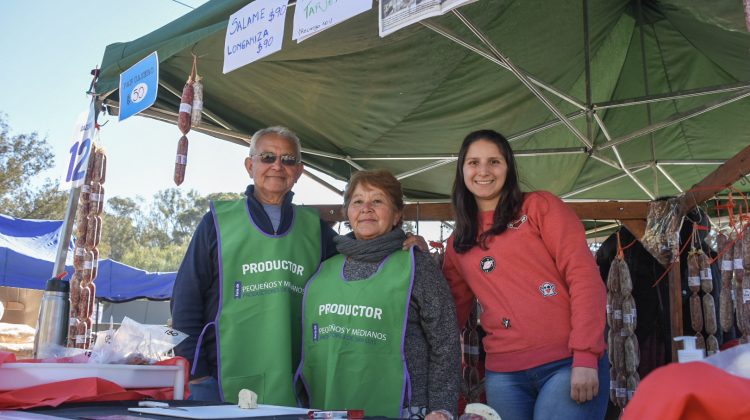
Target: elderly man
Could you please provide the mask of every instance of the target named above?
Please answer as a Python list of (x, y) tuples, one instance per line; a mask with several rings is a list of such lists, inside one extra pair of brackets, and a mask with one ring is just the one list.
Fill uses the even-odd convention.
[[(237, 402), (239, 390), (246, 388), (257, 392), (260, 403), (291, 406), (298, 404), (292, 376), (300, 361), (301, 298), (307, 281), (315, 272), (320, 262), (336, 254), (333, 229), (323, 222), (314, 210), (293, 205), (291, 189), (303, 172), (299, 138), (284, 127), (271, 127), (257, 131), (251, 139), (250, 154), (245, 160), (245, 168), (255, 184), (247, 187), (246, 199), (214, 202), (196, 229), (176, 278), (171, 304), (173, 327), (190, 336), (176, 348), (176, 353), (192, 362), (190, 389), (192, 399)], [(409, 237), (404, 245), (417, 244), (426, 251), (426, 245), (421, 237)]]
[(293, 205), (291, 189), (303, 172), (299, 138), (284, 127), (270, 127), (256, 132), (251, 139), (250, 154), (245, 160), (245, 167), (253, 182), (246, 190), (246, 199), (212, 202), (211, 208), (198, 225), (177, 275), (172, 298), (173, 327), (190, 336), (176, 348), (176, 353), (192, 362), (190, 389), (193, 399), (237, 401), (239, 389), (248, 388), (259, 394), (259, 402), (280, 405), (296, 405), (296, 398), (292, 384), (292, 376), (299, 362), (300, 312), (302, 291), (321, 261), (336, 253), (332, 240), (335, 233), (313, 210)]

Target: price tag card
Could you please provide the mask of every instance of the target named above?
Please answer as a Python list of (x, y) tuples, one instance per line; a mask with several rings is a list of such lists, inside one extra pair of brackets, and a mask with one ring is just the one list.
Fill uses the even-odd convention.
[(61, 182), (61, 189), (68, 189), (77, 187), (83, 184), (87, 169), (92, 147), (91, 146), (92, 141), (95, 131), (95, 112), (94, 103), (92, 100), (88, 110), (81, 113), (77, 119), (73, 137), (73, 143), (69, 151), (69, 161), (66, 172), (63, 176)]
[(251, 63), (280, 50), (283, 42), (285, 18), (288, 0), (255, 0), (230, 16), (226, 32), (223, 70), (224, 74)]
[(157, 52), (153, 52), (128, 69), (120, 75), (119, 94), (119, 103), (120, 107), (119, 116), (119, 121), (122, 121), (146, 109), (155, 103), (157, 98), (159, 65)]

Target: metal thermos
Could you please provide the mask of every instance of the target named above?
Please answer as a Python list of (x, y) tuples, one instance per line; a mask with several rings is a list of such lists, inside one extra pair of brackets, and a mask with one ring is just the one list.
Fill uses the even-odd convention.
[(68, 281), (64, 281), (59, 278), (53, 278), (47, 281), (46, 287), (42, 297), (34, 346), (34, 358), (41, 358), (51, 357), (49, 345), (56, 344), (64, 347), (67, 341), (69, 318), (70, 303), (69, 298), (70, 286)]

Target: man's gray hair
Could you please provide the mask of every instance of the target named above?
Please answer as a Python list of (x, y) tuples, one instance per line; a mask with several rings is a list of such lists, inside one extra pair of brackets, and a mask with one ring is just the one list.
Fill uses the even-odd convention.
[(299, 137), (294, 132), (287, 128), (282, 126), (274, 126), (262, 129), (255, 132), (251, 138), (249, 152), (250, 156), (255, 155), (257, 142), (261, 138), (268, 135), (274, 135), (286, 139), (294, 145), (298, 162), (301, 162), (301, 143)]

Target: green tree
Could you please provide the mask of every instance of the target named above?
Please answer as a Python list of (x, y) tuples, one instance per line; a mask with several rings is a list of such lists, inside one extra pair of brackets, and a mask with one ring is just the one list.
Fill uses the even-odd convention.
[(67, 201), (67, 193), (59, 190), (56, 183), (46, 178), (41, 185), (35, 186), (32, 180), (37, 179), (42, 172), (54, 167), (54, 156), (45, 138), (40, 138), (37, 133), (11, 135), (9, 127), (5, 120), (5, 116), (0, 113), (0, 209), (12, 216), (22, 218), (51, 219), (59, 219), (63, 217)]
[(187, 243), (181, 245), (175, 244), (171, 244), (164, 247), (152, 247), (138, 246), (128, 249), (122, 259), (123, 263), (145, 270), (154, 272), (158, 271), (161, 272), (176, 271), (181, 263), (188, 245)]
[(143, 217), (140, 207), (140, 202), (130, 198), (113, 197), (107, 200), (107, 208), (103, 216), (103, 222), (102, 239), (99, 247), (100, 253), (104, 258), (108, 258), (123, 262), (128, 251), (134, 248), (141, 246), (139, 239), (140, 234), (139, 227), (142, 223)]
[(204, 197), (193, 190), (185, 192), (174, 187), (156, 193), (148, 205), (140, 197), (135, 199), (118, 197), (108, 199), (104, 217), (102, 240), (99, 247), (102, 258), (110, 258), (135, 267), (151, 271), (175, 271), (179, 266), (195, 229), (204, 215), (209, 209), (209, 201), (242, 198), (243, 194), (231, 193), (214, 193)]

